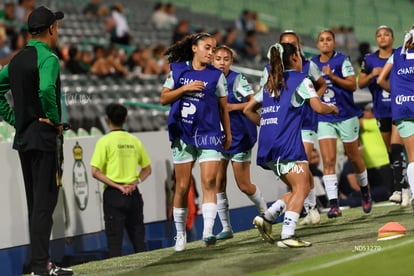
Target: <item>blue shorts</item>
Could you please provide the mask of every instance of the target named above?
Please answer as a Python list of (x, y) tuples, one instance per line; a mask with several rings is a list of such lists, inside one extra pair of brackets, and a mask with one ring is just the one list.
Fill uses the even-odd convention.
[(172, 148), (172, 155), (173, 163), (176, 164), (192, 162), (198, 159), (200, 163), (208, 161), (220, 161), (221, 153), (215, 150), (209, 149), (201, 149), (196, 147), (192, 145), (187, 144), (180, 139), (176, 139), (173, 143)]
[(348, 143), (352, 142), (358, 139), (359, 135), (359, 121), (357, 116), (348, 119), (343, 121), (337, 122), (318, 122), (318, 140), (327, 139), (336, 139), (339, 137), (343, 142)]

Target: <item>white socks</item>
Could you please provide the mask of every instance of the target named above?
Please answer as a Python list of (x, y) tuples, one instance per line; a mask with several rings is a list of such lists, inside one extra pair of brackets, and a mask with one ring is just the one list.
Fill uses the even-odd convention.
[(412, 197), (413, 195), (414, 197), (414, 162), (412, 162), (408, 164), (407, 169), (407, 175), (408, 181), (410, 188)]
[(259, 188), (256, 185), (256, 192), (252, 195), (248, 196), (250, 200), (254, 203), (259, 213), (259, 214), (263, 214), (267, 209), (267, 205), (265, 201)]
[(339, 198), (338, 197), (338, 182), (336, 174), (331, 174), (329, 175), (325, 175), (323, 176), (323, 180), (327, 194), (328, 200), (335, 199)]
[(203, 238), (205, 238), (213, 235), (213, 229), (215, 218), (217, 214), (217, 204), (213, 203), (203, 203), (202, 206), (202, 212), (204, 224), (203, 234)]
[(217, 198), (217, 210), (223, 229), (223, 231), (232, 231), (230, 220), (229, 212), (229, 208), (228, 201), (226, 193), (218, 193), (216, 194)]
[(367, 171), (366, 168), (362, 173), (358, 174), (356, 174), (357, 179), (360, 186), (360, 187), (364, 187), (368, 186), (368, 182)]
[(177, 235), (186, 233), (186, 222), (188, 210), (188, 208), (179, 208), (173, 207), (173, 215), (176, 229)]
[(269, 221), (272, 221), (276, 219), (279, 215), (283, 213), (286, 207), (286, 203), (283, 200), (279, 199), (270, 206), (264, 214), (265, 219)]
[(305, 198), (304, 205), (306, 212), (308, 213), (310, 209), (316, 206), (316, 195), (315, 188), (312, 188), (309, 192), (308, 196)]
[(295, 233), (296, 226), (299, 218), (300, 214), (297, 213), (292, 211), (286, 211), (285, 214), (284, 222), (283, 223), (281, 235), (281, 239), (284, 239), (293, 236)]

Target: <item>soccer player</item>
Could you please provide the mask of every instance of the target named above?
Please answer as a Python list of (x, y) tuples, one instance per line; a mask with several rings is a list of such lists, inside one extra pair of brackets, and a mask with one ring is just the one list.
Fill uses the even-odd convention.
[(338, 204), (338, 180), (336, 174), (336, 165), (337, 137), (339, 137), (343, 143), (344, 149), (354, 168), (361, 189), (362, 199), (362, 206), (364, 213), (370, 213), (372, 206), (372, 202), (370, 194), (366, 167), (358, 149), (359, 125), (358, 117), (362, 115), (362, 111), (355, 104), (353, 98), (353, 93), (356, 89), (356, 79), (353, 67), (348, 57), (339, 52), (335, 51), (335, 34), (330, 30), (322, 30), (318, 35), (317, 44), (320, 54), (313, 57), (312, 60), (319, 68), (322, 72), (328, 87), (322, 98), (322, 102), (335, 104), (339, 110), (339, 115), (335, 116), (331, 114), (318, 114), (318, 139), (323, 162), (323, 178), (331, 208), (328, 212), (328, 218), (334, 218), (343, 216)]
[[(318, 113), (332, 113), (337, 114), (338, 110), (334, 105), (322, 103), (311, 82), (302, 71), (302, 59), (298, 47), (289, 43), (277, 44), (269, 49), (270, 64), (268, 81), (259, 93), (255, 95), (245, 108), (244, 113), (255, 123), (260, 126), (258, 145), (257, 164), (266, 169), (272, 170), (276, 176), (281, 178), (284, 183), (290, 187), (291, 191), (282, 196), (286, 204), (286, 210), (280, 238), (276, 245), (283, 248), (292, 247), (309, 247), (311, 243), (302, 240), (295, 236), (295, 231), (298, 220), (303, 207), (304, 201), (310, 190), (310, 172), (306, 155), (302, 141), (301, 130), (305, 114), (302, 106), (308, 104)], [(274, 242), (271, 223), (281, 211), (272, 206), (261, 216), (257, 216), (253, 221), (263, 238), (270, 243)], [(261, 105), (261, 116), (256, 112)]]
[[(167, 49), (166, 54), (170, 63), (171, 70), (162, 90), (159, 102), (164, 105), (171, 104), (171, 108), (168, 120), (168, 130), (173, 156), (173, 160), (176, 177), (176, 188), (174, 199), (173, 215), (177, 232), (175, 248), (176, 252), (186, 250), (186, 240), (185, 223), (187, 216), (187, 198), (193, 164), (198, 159), (200, 164), (202, 193), (203, 193), (202, 210), (204, 224), (203, 235), (203, 246), (207, 247), (215, 244), (216, 238), (212, 232), (217, 211), (216, 196), (216, 177), (220, 163), (221, 151), (229, 148), (231, 144), (231, 136), (229, 115), (226, 110), (227, 100), (227, 84), (223, 72), (210, 64), (213, 58), (213, 50), (216, 46), (216, 40), (209, 33), (200, 33), (187, 36)], [(221, 125), (224, 130), (224, 139), (221, 130)]]
[(216, 180), (217, 188), (217, 204), (219, 216), (223, 229), (216, 237), (218, 240), (232, 238), (233, 236), (230, 220), (228, 199), (226, 194), (227, 176), (227, 169), (230, 159), (233, 169), (233, 173), (237, 184), (240, 190), (254, 203), (260, 215), (267, 209), (266, 203), (258, 187), (251, 182), (250, 174), (251, 152), (252, 148), (257, 140), (257, 126), (247, 118), (243, 113), (243, 109), (249, 100), (253, 97), (254, 93), (246, 79), (243, 75), (230, 69), (230, 67), (233, 63), (233, 50), (225, 45), (216, 47), (214, 55), (213, 65), (222, 71), (226, 77), (228, 88), (228, 98), (227, 109), (229, 113), (232, 138), (232, 143), (229, 149), (223, 152)]

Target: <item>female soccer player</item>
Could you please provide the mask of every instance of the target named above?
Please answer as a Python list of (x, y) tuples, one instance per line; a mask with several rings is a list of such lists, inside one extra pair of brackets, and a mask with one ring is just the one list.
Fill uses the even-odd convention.
[[(392, 118), (393, 122), (396, 126), (401, 137), (408, 156), (407, 176), (411, 191), (411, 203), (414, 212), (414, 201), (413, 197), (414, 185), (414, 104), (414, 87), (413, 89), (414, 75), (413, 71), (414, 65), (414, 25), (411, 30), (405, 35), (403, 45), (395, 50), (393, 55), (389, 59), (378, 78), (377, 83), (386, 90), (391, 92), (391, 102)], [(389, 83), (387, 80), (389, 75)]]
[[(301, 42), (298, 34), (292, 30), (287, 30), (282, 32), (279, 38), (279, 43), (291, 43), (298, 47), (302, 60), (302, 71), (309, 77), (316, 88), (318, 96), (322, 96), (327, 87), (324, 79), (317, 65), (305, 58), (301, 48)], [(318, 125), (317, 114), (308, 106), (303, 106), (308, 115), (305, 116), (302, 128), (302, 139), (308, 159), (310, 159), (317, 137), (317, 129)], [(314, 187), (313, 176), (310, 174), (311, 180), (310, 178), (311, 188), (309, 194), (305, 200), (304, 206), (306, 213), (306, 217), (302, 220), (301, 224), (316, 224), (320, 222), (320, 215), (318, 210), (316, 207), (316, 196)], [(269, 64), (267, 64), (264, 69), (262, 77), (259, 84), (263, 87), (266, 83), (268, 78)], [(274, 203), (274, 208), (280, 209), (282, 214), (287, 203), (280, 199)]]
[(367, 176), (367, 171), (362, 157), (359, 153), (358, 147), (359, 127), (358, 117), (362, 115), (362, 111), (355, 105), (353, 98), (353, 93), (356, 89), (356, 80), (354, 70), (348, 57), (340, 53), (335, 51), (335, 34), (330, 30), (324, 30), (319, 33), (317, 41), (317, 46), (320, 51), (320, 55), (314, 56), (311, 60), (317, 64), (319, 68), (322, 72), (328, 87), (322, 98), (322, 102), (335, 104), (339, 110), (339, 116), (334, 116), (330, 114), (318, 115), (318, 137), (323, 163), (323, 180), (331, 207), (327, 214), (329, 218), (334, 218), (342, 215), (338, 202), (338, 182), (336, 174), (336, 159), (337, 139), (338, 135), (343, 143), (344, 149), (354, 168), (361, 190), (363, 211), (368, 214), (371, 210), (372, 205)]
[(216, 237), (218, 240), (232, 238), (233, 233), (230, 221), (227, 194), (226, 196), (227, 173), (227, 169), (230, 159), (232, 164), (235, 180), (240, 190), (247, 195), (257, 208), (261, 215), (267, 208), (266, 203), (258, 187), (251, 182), (250, 173), (251, 150), (257, 140), (257, 127), (243, 113), (243, 109), (254, 93), (246, 79), (243, 75), (230, 69), (230, 67), (233, 63), (233, 50), (225, 45), (216, 47), (214, 55), (213, 65), (222, 71), (226, 77), (228, 88), (228, 100), (227, 109), (229, 113), (232, 138), (232, 143), (230, 148), (222, 153), (220, 165), (216, 180), (217, 190), (217, 204), (219, 216), (223, 229)]
[[(273, 45), (270, 49), (270, 64), (268, 81), (261, 91), (252, 99), (244, 109), (244, 113), (255, 123), (260, 126), (260, 131), (258, 145), (257, 164), (266, 169), (270, 169), (292, 190), (282, 197), (286, 203), (286, 210), (280, 240), (276, 243), (280, 247), (308, 247), (312, 243), (301, 240), (295, 236), (296, 225), (306, 197), (310, 189), (310, 173), (306, 155), (302, 141), (301, 130), (305, 114), (302, 106), (308, 104), (318, 113), (337, 113), (338, 109), (333, 105), (322, 103), (311, 82), (302, 71), (302, 59), (299, 50), (295, 45), (287, 43)], [(271, 243), (275, 242), (272, 236), (272, 221), (280, 210), (274, 209), (273, 205), (261, 216), (257, 216), (253, 221), (264, 239)], [(260, 115), (255, 111), (262, 106)]]
[(391, 190), (392, 194), (388, 200), (399, 203), (403, 206), (408, 206), (410, 194), (403, 172), (404, 166), (403, 149), (402, 140), (395, 125), (392, 124), (391, 111), (391, 100), (390, 93), (377, 84), (377, 79), (388, 59), (394, 52), (393, 46), (394, 38), (393, 31), (389, 26), (381, 25), (376, 29), (376, 41), (378, 48), (376, 52), (366, 55), (363, 60), (358, 80), (358, 87), (363, 88), (368, 87), (373, 99), (373, 111), (378, 123), (383, 139), (388, 150), (394, 178), (393, 186)]
[[(170, 63), (171, 71), (164, 85), (160, 98), (160, 104), (172, 104), (168, 120), (168, 130), (172, 148), (174, 168), (176, 175), (176, 189), (174, 197), (173, 213), (177, 234), (175, 248), (176, 252), (186, 250), (186, 234), (185, 223), (188, 211), (187, 204), (187, 198), (193, 164), (198, 158), (200, 165), (203, 197), (202, 210), (204, 222), (203, 239), (203, 246), (215, 245), (216, 238), (212, 233), (215, 218), (217, 213), (215, 180), (218, 170), (222, 150), (227, 150), (231, 143), (229, 116), (226, 110), (227, 100), (227, 87), (225, 77), (221, 70), (217, 69), (210, 64), (213, 58), (213, 50), (216, 46), (216, 40), (206, 32), (187, 36), (166, 50), (166, 54)], [(221, 130), (221, 124), (224, 130), (224, 140)]]

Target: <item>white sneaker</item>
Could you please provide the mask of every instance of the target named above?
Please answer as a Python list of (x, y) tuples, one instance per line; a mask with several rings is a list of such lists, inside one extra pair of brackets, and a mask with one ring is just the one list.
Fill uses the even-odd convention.
[(397, 203), (401, 203), (402, 198), (402, 194), (401, 196), (402, 192), (400, 191), (394, 191), (392, 195), (389, 197), (389, 201)]
[(402, 196), (401, 205), (402, 207), (406, 207), (410, 205), (410, 200), (411, 198), (410, 193), (410, 189), (408, 188), (404, 188), (403, 187), (401, 195), (402, 194), (401, 198)]
[(176, 252), (180, 252), (186, 250), (186, 242), (187, 244), (186, 237), (186, 233), (182, 233), (184, 234), (177, 234), (177, 236), (175, 238), (176, 244), (175, 242), (174, 251)]
[(309, 209), (308, 213), (305, 217), (300, 223), (300, 225), (317, 224), (321, 223), (320, 222), (320, 215), (316, 207), (313, 207)]

